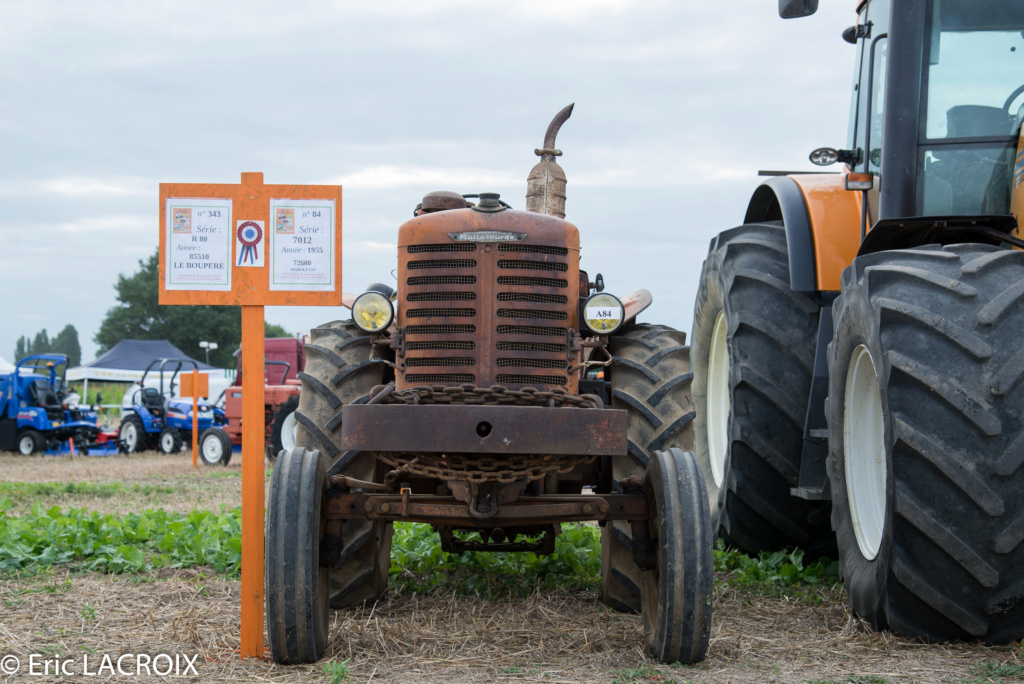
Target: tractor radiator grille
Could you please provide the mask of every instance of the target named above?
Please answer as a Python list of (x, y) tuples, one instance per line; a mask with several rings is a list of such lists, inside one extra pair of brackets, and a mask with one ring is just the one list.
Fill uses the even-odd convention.
[[(400, 389), (420, 384), (474, 384), (484, 387), (499, 383), (514, 389), (525, 387), (564, 387), (575, 392), (575, 374), (569, 375), (570, 360), (567, 354), (571, 328), (576, 328), (578, 252), (559, 244), (445, 243), (448, 234), (439, 230), (433, 236), (424, 230), (423, 244), (400, 246), (398, 282), (403, 285), (398, 304), (398, 323), (405, 336), (403, 355), (397, 358), (396, 381)], [(465, 253), (473, 258), (449, 258), (445, 253)]]

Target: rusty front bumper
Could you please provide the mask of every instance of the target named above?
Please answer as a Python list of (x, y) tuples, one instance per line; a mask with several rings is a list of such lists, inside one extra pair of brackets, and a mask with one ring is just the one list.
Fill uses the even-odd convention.
[(621, 410), (479, 405), (406, 405), (355, 404), (343, 406), (342, 445), (347, 450), (386, 452), (428, 452), (454, 454), (524, 454), (611, 456), (627, 454), (627, 413)]

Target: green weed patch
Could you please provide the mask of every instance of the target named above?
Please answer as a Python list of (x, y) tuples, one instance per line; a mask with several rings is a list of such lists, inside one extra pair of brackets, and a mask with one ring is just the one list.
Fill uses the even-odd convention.
[(714, 570), (724, 576), (724, 583), (769, 594), (778, 589), (801, 586), (831, 587), (839, 583), (838, 562), (827, 558), (823, 558), (805, 565), (803, 551), (799, 549), (789, 551), (761, 552), (756, 559), (736, 550), (726, 548), (723, 541), (718, 539), (714, 552)]
[(0, 482), (0, 496), (6, 496), (16, 499), (23, 499), (39, 497), (51, 497), (67, 495), (76, 496), (89, 496), (99, 498), (108, 498), (125, 494), (140, 494), (146, 496), (157, 494), (169, 494), (174, 492), (174, 488), (170, 486), (132, 484), (126, 485), (118, 482), (110, 483), (80, 482), (5, 482)]

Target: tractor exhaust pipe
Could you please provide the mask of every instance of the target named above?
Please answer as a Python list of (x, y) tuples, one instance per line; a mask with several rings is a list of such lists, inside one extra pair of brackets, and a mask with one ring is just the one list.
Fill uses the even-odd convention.
[(571, 104), (564, 108), (553, 118), (546, 131), (543, 149), (535, 149), (535, 154), (541, 157), (541, 161), (532, 169), (528, 177), (528, 184), (526, 200), (526, 210), (551, 215), (564, 220), (567, 179), (564, 172), (554, 158), (562, 155), (562, 151), (555, 148), (555, 142), (558, 131), (571, 114), (575, 104)]

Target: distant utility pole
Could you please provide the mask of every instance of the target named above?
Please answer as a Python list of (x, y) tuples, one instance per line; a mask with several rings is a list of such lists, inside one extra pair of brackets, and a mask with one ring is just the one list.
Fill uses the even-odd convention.
[(209, 365), (209, 356), (210, 350), (214, 350), (218, 348), (218, 344), (216, 342), (200, 341), (199, 344), (200, 348), (205, 349), (206, 355), (206, 364)]

